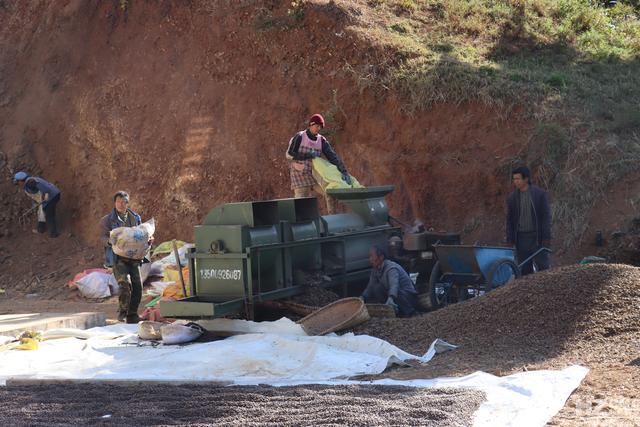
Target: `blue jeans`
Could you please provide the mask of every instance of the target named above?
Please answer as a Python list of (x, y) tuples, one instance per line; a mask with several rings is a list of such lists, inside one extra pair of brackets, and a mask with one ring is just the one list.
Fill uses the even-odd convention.
[(111, 246), (106, 246), (105, 249), (105, 259), (104, 266), (110, 268), (114, 266), (114, 254)]

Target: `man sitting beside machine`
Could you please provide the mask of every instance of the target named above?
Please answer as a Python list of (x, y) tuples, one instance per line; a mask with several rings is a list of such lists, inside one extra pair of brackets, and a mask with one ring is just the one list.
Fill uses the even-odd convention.
[(362, 295), (363, 300), (367, 303), (380, 303), (391, 305), (399, 316), (406, 317), (413, 315), (417, 312), (417, 293), (412, 281), (406, 271), (398, 264), (387, 259), (385, 251), (380, 247), (374, 244), (369, 251), (369, 263), (373, 267), (370, 276), (368, 284)]

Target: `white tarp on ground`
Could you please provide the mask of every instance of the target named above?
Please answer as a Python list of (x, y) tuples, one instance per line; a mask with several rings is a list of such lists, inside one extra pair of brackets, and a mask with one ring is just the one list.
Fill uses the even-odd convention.
[(7, 351), (0, 353), (0, 381), (8, 377), (84, 379), (192, 380), (234, 382), (238, 380), (265, 383), (282, 379), (317, 381), (380, 373), (391, 364), (409, 360), (428, 361), (433, 355), (433, 350), (420, 358), (409, 354), (383, 340), (364, 335), (353, 335), (313, 337), (289, 334), (297, 326), (287, 318), (273, 323), (273, 333), (247, 333), (208, 343), (196, 343), (185, 346), (150, 346), (151, 342), (137, 342), (137, 325), (117, 325), (84, 331), (76, 336), (89, 336), (94, 332), (96, 337), (83, 340), (72, 338), (57, 339), (41, 342), (38, 351)]
[(462, 387), (475, 388), (483, 391), (487, 394), (487, 399), (474, 414), (474, 426), (481, 427), (492, 426), (527, 427), (544, 426), (556, 414), (562, 409), (566, 401), (571, 394), (580, 384), (590, 370), (581, 366), (575, 365), (559, 371), (545, 370), (523, 372), (503, 377), (499, 377), (479, 371), (464, 377), (446, 378), (439, 378), (428, 380), (397, 381), (388, 379), (371, 382), (375, 384), (380, 384), (422, 387)]
[[(135, 334), (138, 325), (118, 325), (82, 331), (74, 335), (89, 339), (67, 338), (43, 341), (37, 351), (23, 351), (13, 350), (0, 352), (0, 384), (9, 378), (56, 379), (162, 380), (173, 381), (218, 381), (239, 384), (255, 384), (290, 385), (315, 383), (334, 384), (348, 383), (344, 379), (357, 375), (381, 373), (391, 364), (409, 360), (427, 361), (435, 354), (434, 344), (424, 356), (413, 356), (382, 340), (373, 337), (352, 335), (311, 337), (298, 335), (288, 319), (270, 323), (273, 328), (265, 328), (264, 322), (257, 327), (264, 331), (271, 329), (269, 333), (247, 333), (218, 341), (180, 346), (152, 346), (147, 343), (140, 345)], [(403, 381), (381, 380), (374, 383), (427, 387), (475, 387), (487, 392), (488, 399), (476, 413), (476, 425), (535, 426), (544, 425), (564, 404), (569, 395), (581, 382), (588, 370), (575, 365), (562, 371), (532, 371), (501, 378), (480, 372), (461, 378)]]

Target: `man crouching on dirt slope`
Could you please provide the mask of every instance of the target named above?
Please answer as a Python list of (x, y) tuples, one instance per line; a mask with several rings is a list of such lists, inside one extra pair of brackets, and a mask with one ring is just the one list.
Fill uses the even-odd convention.
[(105, 252), (105, 267), (112, 267), (114, 275), (120, 288), (119, 299), (118, 320), (122, 322), (135, 323), (139, 322), (138, 309), (142, 295), (142, 286), (139, 268), (141, 261), (118, 256), (113, 252), (110, 241), (110, 231), (120, 227), (134, 227), (141, 224), (141, 218), (138, 214), (128, 207), (129, 201), (129, 194), (124, 191), (118, 191), (114, 196), (114, 208), (111, 213), (103, 217), (100, 222), (101, 230), (101, 239)]
[[(551, 232), (551, 212), (546, 191), (541, 188), (530, 183), (530, 171), (526, 166), (516, 167), (512, 172), (513, 185), (515, 189), (507, 199), (507, 212), (506, 225), (507, 243), (515, 246), (516, 248), (518, 262), (522, 262), (542, 247), (550, 248)], [(544, 251), (522, 267), (522, 275), (533, 273), (533, 261), (539, 271), (550, 268), (550, 258), (548, 252)]]
[[(291, 138), (286, 156), (290, 161), (290, 169), (291, 187), (294, 191), (294, 198), (310, 197), (313, 189), (315, 188), (317, 192), (322, 192), (316, 182), (312, 174), (312, 158), (319, 157), (324, 154), (328, 161), (337, 167), (342, 174), (342, 179), (349, 185), (351, 185), (352, 180), (344, 164), (340, 158), (335, 152), (325, 137), (319, 134), (320, 129), (324, 128), (325, 123), (324, 118), (319, 114), (313, 114), (309, 120), (309, 125), (307, 129), (299, 132)], [(335, 214), (335, 200), (331, 197), (325, 194), (327, 209), (329, 214)]]

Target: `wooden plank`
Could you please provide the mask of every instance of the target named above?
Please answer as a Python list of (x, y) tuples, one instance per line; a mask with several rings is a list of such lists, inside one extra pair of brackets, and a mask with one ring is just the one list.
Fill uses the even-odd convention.
[(176, 264), (178, 268), (179, 277), (182, 288), (183, 293), (183, 297), (187, 297), (188, 295), (186, 291), (186, 286), (184, 280), (184, 278), (182, 272), (182, 267), (180, 262), (179, 253), (175, 239), (173, 241), (172, 239), (172, 244), (174, 256), (176, 260)]

